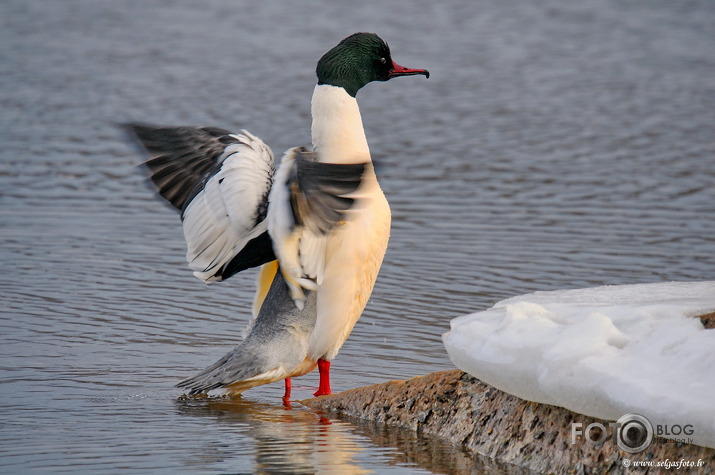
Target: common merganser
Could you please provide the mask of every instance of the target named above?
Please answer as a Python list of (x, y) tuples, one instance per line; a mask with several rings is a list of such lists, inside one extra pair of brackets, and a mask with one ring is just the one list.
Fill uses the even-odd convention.
[(391, 221), (390, 208), (376, 178), (356, 98), (357, 91), (372, 81), (386, 81), (398, 76), (429, 75), (427, 70), (406, 68), (393, 62), (388, 45), (374, 33), (356, 33), (343, 40), (319, 59), (316, 70), (318, 81), (312, 97), (312, 150), (300, 147), (287, 150), (276, 173), (272, 151), (263, 141), (243, 129), (239, 134), (211, 127), (155, 127), (132, 124), (127, 126), (152, 157), (145, 164), (160, 195), (181, 212), (189, 266), (198, 278), (207, 282), (221, 281), (244, 269), (261, 266), (251, 320), (244, 341), (208, 369), (176, 385), (197, 394), (224, 387), (233, 395), (252, 387), (285, 379), (284, 402), (290, 399), (291, 378), (319, 369), (320, 381), (316, 396), (330, 394), (330, 365), (360, 316), (371, 293), (387, 247)]

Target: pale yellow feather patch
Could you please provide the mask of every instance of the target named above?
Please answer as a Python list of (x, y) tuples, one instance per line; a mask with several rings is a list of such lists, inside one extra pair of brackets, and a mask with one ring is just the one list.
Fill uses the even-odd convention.
[(253, 317), (256, 318), (272, 284), (274, 278), (278, 270), (278, 260), (275, 260), (262, 265), (259, 276), (257, 280), (257, 288), (252, 308)]
[(299, 377), (313, 371), (317, 366), (317, 360), (307, 358), (290, 371), (281, 366), (265, 372), (245, 380), (236, 382), (227, 386), (226, 387), (227, 394), (232, 397), (237, 396), (246, 390), (257, 386), (282, 380), (286, 378)]

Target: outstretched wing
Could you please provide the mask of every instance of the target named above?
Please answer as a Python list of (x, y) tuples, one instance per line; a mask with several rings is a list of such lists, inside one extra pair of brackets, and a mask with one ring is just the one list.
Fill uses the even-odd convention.
[(274, 251), (279, 260), (282, 273), (291, 290), (291, 295), (300, 309), (305, 299), (302, 289), (315, 290), (322, 281), (325, 261), (325, 248), (329, 234), (347, 218), (346, 213), (354, 204), (355, 199), (348, 196), (360, 186), (367, 163), (341, 164), (318, 162), (316, 153), (303, 148), (293, 148), (286, 152), (276, 176), (276, 182), (269, 196), (268, 230), (272, 240)]
[(158, 127), (130, 124), (128, 128), (152, 157), (144, 164), (150, 173), (150, 179), (156, 187), (160, 196), (181, 212), (184, 233), (187, 244), (187, 261), (197, 277), (205, 281), (221, 281), (244, 269), (257, 266), (275, 259), (266, 223), (268, 200), (275, 169), (273, 153), (265, 143), (245, 130), (237, 134), (218, 128), (174, 127)]

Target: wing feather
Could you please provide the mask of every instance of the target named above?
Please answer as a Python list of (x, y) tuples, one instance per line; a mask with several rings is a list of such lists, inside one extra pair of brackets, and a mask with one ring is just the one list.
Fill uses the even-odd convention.
[(305, 300), (303, 289), (313, 290), (322, 283), (325, 260), (325, 250), (330, 233), (347, 218), (346, 212), (354, 205), (355, 199), (348, 196), (359, 187), (367, 164), (339, 164), (318, 162), (316, 153), (303, 148), (294, 148), (286, 152), (276, 175), (276, 179), (269, 198), (268, 231), (273, 243), (274, 251), (280, 262), (281, 271), (291, 291), (291, 295), (299, 309)]
[(136, 124), (126, 124), (126, 128), (152, 157), (143, 164), (150, 171), (150, 178), (161, 196), (177, 209), (182, 210), (191, 200), (215, 171), (224, 157), (224, 152), (228, 144), (239, 142), (238, 138), (226, 130), (217, 128), (177, 127), (158, 127)]
[(144, 164), (150, 173), (150, 179), (157, 188), (159, 195), (180, 211), (187, 248), (187, 261), (197, 277), (205, 281), (220, 281), (244, 269), (257, 266), (275, 259), (265, 220), (267, 215), (268, 199), (275, 170), (273, 154), (265, 143), (245, 130), (236, 135), (220, 128), (170, 127), (154, 127), (142, 125), (127, 125), (129, 129), (152, 157)]

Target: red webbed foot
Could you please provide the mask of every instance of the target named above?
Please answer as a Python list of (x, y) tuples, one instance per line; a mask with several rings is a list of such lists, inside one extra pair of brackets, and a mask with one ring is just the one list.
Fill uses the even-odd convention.
[(326, 360), (319, 359), (317, 364), (318, 364), (320, 379), (318, 390), (314, 394), (314, 396), (319, 396), (332, 394), (330, 384), (330, 380), (329, 373), (331, 362)]

